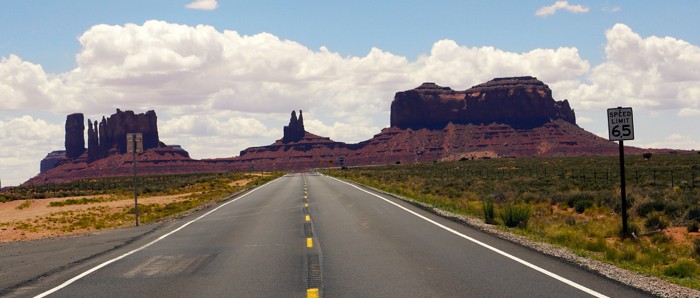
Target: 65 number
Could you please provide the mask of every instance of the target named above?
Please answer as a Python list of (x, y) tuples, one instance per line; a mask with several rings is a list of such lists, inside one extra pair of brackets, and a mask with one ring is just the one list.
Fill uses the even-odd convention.
[(629, 124), (624, 124), (622, 125), (616, 125), (612, 127), (612, 136), (617, 137), (623, 136), (624, 137), (630, 136), (632, 133), (631, 129)]

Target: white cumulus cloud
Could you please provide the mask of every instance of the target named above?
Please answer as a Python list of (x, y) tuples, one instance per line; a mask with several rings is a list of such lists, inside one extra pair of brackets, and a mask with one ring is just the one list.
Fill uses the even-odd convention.
[(62, 149), (64, 141), (64, 129), (62, 125), (49, 123), (41, 119), (36, 119), (29, 115), (18, 116), (4, 120), (0, 120), (0, 140), (2, 140), (2, 147), (0, 151), (0, 178), (3, 186), (10, 185), (17, 185), (34, 176), (39, 173), (40, 160), (46, 156), (52, 149)]
[(587, 77), (587, 82), (582, 84), (568, 94), (570, 98), (577, 98), (581, 107), (585, 109), (599, 109), (608, 106), (618, 106), (622, 105), (660, 109), (678, 109), (690, 107), (696, 108), (700, 106), (700, 47), (676, 38), (651, 36), (643, 38), (625, 24), (616, 24), (606, 32), (607, 42), (605, 47), (606, 59), (602, 64), (595, 66)]
[(215, 10), (218, 6), (217, 0), (196, 0), (186, 5), (186, 8), (200, 10)]
[(540, 8), (536, 10), (535, 15), (543, 17), (555, 14), (558, 10), (564, 10), (575, 14), (582, 13), (587, 13), (589, 10), (589, 8), (581, 5), (575, 4), (577, 5), (570, 4), (566, 1), (556, 1), (555, 3), (549, 6), (545, 6)]

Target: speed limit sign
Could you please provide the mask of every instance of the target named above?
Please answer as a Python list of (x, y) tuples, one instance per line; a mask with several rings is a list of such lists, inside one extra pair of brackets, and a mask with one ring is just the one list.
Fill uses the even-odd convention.
[(607, 110), (608, 118), (609, 140), (614, 141), (630, 140), (634, 140), (633, 113), (631, 107), (620, 107), (616, 108), (612, 108)]

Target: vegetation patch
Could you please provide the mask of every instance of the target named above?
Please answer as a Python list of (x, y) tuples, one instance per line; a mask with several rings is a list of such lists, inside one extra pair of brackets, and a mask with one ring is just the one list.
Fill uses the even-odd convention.
[(504, 228), (533, 239), (569, 248), (575, 253), (644, 274), (654, 275), (685, 286), (700, 289), (700, 275), (697, 268), (700, 264), (700, 181), (700, 154), (671, 154), (673, 155), (626, 156), (627, 202), (630, 219), (628, 226), (634, 237), (621, 239), (621, 212), (619, 157), (514, 158), (409, 164), (322, 170), (327, 174), (351, 180), (456, 213), (482, 218), (488, 223), (500, 225)]
[[(113, 181), (108, 178), (102, 178), (84, 182), (35, 187), (30, 192), (33, 196), (23, 192), (23, 196), (50, 197), (57, 192), (71, 189), (70, 193), (80, 193), (83, 197), (50, 202), (44, 206), (52, 207), (89, 206), (47, 213), (43, 216), (8, 222), (0, 222), (2, 241), (7, 241), (39, 238), (49, 236), (70, 234), (130, 226), (135, 223), (135, 209), (133, 205), (133, 191), (124, 182), (124, 177), (116, 177)], [(178, 217), (204, 205), (216, 203), (226, 199), (229, 195), (249, 187), (265, 183), (284, 174), (280, 171), (266, 174), (231, 173), (199, 174), (152, 176), (145, 177), (142, 185), (144, 190), (139, 196), (139, 221), (145, 224), (154, 222), (167, 218)], [(30, 199), (18, 205), (17, 209), (25, 209), (33, 203)], [(105, 187), (112, 190), (112, 193), (100, 188)], [(74, 189), (75, 185), (80, 185), (80, 189)], [(162, 181), (167, 187), (159, 185)], [(7, 236), (8, 233), (13, 233), (11, 237)], [(40, 194), (40, 190), (48, 191)], [(14, 193), (21, 192), (14, 189)]]

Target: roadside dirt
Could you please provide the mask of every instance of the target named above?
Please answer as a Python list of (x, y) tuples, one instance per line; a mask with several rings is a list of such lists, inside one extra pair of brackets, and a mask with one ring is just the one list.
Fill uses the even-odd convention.
[[(106, 208), (110, 208), (104, 213), (115, 213), (119, 212), (124, 208), (128, 208), (133, 206), (134, 202), (133, 198), (114, 198), (110, 196), (100, 195), (96, 196), (86, 196), (42, 199), (38, 200), (20, 200), (4, 203), (0, 203), (0, 242), (6, 242), (22, 240), (31, 240), (49, 237), (83, 234), (91, 231), (83, 230), (64, 231), (52, 229), (45, 229), (29, 230), (21, 228), (22, 223), (30, 222), (34, 225), (45, 225), (48, 221), (47, 217), (67, 211), (71, 211), (74, 214), (79, 214), (95, 207)], [(139, 205), (162, 204), (177, 201), (191, 194), (190, 193), (176, 195), (139, 198)], [(81, 199), (83, 198), (100, 198), (114, 201), (89, 203), (87, 204), (59, 206), (61, 207), (50, 206), (50, 202), (62, 202), (72, 199)], [(23, 204), (29, 207), (20, 208)]]
[[(66, 231), (56, 228), (45, 228), (55, 226), (55, 223), (51, 223), (48, 218), (63, 213), (69, 212), (71, 217), (76, 218), (98, 208), (102, 214), (112, 214), (121, 212), (126, 208), (132, 207), (134, 203), (134, 198), (128, 196), (118, 197), (110, 195), (92, 195), (86, 196), (22, 200), (0, 203), (0, 242), (7, 242), (38, 239), (50, 237), (69, 236), (94, 232), (94, 230), (78, 230)], [(194, 193), (184, 193), (175, 195), (144, 197), (138, 197), (139, 205), (165, 204), (183, 200)], [(85, 199), (97, 199), (101, 201), (86, 204), (58, 206), (49, 206), (53, 202), (64, 202), (72, 199), (76, 200)], [(243, 186), (253, 179), (242, 179), (229, 182), (230, 186)], [(26, 228), (28, 225), (44, 227), (38, 229)], [(130, 226), (132, 222), (125, 222), (122, 226)]]

